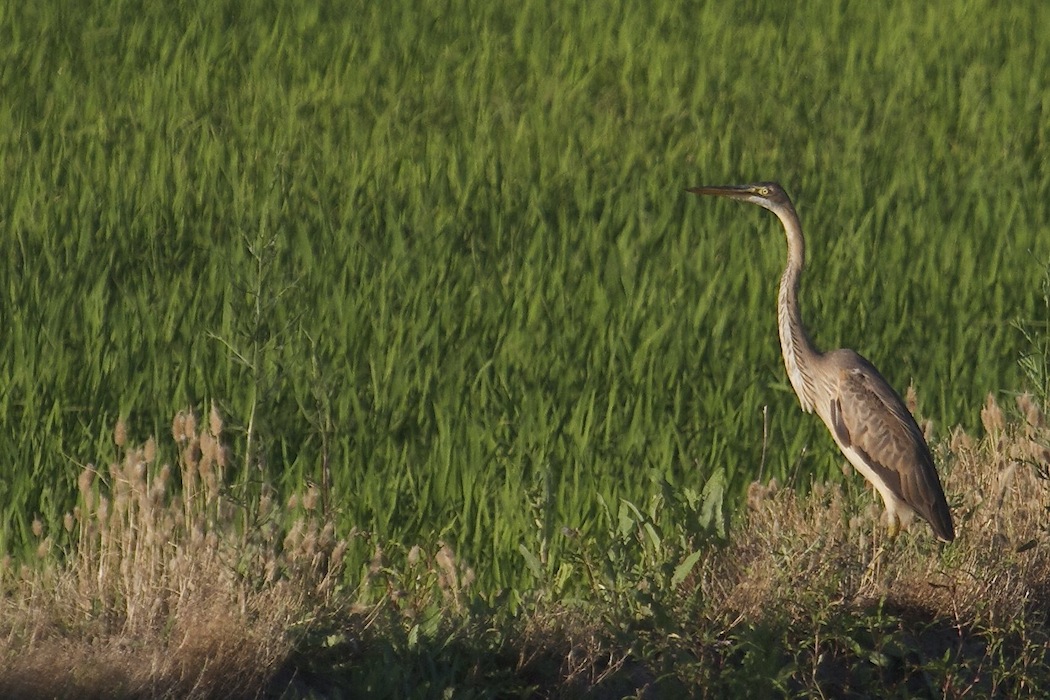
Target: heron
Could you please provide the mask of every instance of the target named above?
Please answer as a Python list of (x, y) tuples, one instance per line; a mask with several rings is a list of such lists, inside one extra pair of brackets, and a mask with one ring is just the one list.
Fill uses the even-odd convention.
[(802, 321), (798, 297), (801, 275), (805, 262), (805, 243), (799, 218), (787, 193), (777, 182), (763, 182), (743, 185), (693, 187), (686, 191), (699, 195), (711, 195), (752, 203), (773, 212), (781, 222), (787, 239), (787, 263), (780, 280), (778, 299), (778, 329), (787, 375), (805, 413), (817, 412), (847, 460), (872, 484), (884, 500), (888, 530), (891, 540), (918, 515), (929, 523), (938, 539), (951, 543), (955, 536), (951, 513), (928, 445), (917, 423), (898, 394), (870, 362), (852, 349), (844, 349), (822, 352), (816, 348)]

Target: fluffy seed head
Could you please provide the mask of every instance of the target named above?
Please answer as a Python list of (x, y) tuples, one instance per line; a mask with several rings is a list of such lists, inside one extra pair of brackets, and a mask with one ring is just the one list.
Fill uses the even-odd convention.
[(174, 416), (172, 424), (172, 437), (177, 443), (181, 443), (186, 439), (185, 420), (185, 414), (181, 411)]
[(316, 485), (311, 484), (302, 500), (302, 505), (307, 511), (311, 511), (315, 510), (320, 493), (320, 492)]
[(222, 419), (214, 402), (211, 404), (210, 418), (210, 424), (209, 426), (211, 434), (216, 437), (219, 437), (222, 431), (223, 423)]
[(917, 405), (917, 395), (913, 384), (909, 384), (906, 391), (905, 401), (908, 411), (914, 415), (916, 413)]
[(984, 406), (981, 411), (981, 417), (982, 423), (987, 433), (993, 437), (1001, 433), (1005, 424), (1003, 413), (997, 403), (993, 394), (989, 393), (986, 398)]

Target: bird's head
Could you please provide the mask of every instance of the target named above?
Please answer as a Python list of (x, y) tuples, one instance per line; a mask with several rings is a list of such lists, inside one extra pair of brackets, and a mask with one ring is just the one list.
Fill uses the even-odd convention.
[(713, 186), (703, 186), (690, 188), (686, 191), (699, 195), (708, 195), (724, 197), (756, 204), (776, 213), (785, 209), (793, 210), (789, 197), (781, 186), (774, 182), (761, 182), (747, 185)]

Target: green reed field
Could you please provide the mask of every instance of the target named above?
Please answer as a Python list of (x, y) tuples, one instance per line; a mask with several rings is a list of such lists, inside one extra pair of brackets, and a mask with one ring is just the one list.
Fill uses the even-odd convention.
[[(802, 309), (819, 346), (851, 346), (868, 355), (901, 392), (912, 382), (941, 439), (955, 423), (976, 428), (984, 394), (1025, 388), (1017, 360), (1032, 348), (1017, 325), (1047, 321), (1041, 286), (1050, 256), (1050, 10), (1044, 2), (937, 1), (884, 8), (875, 4), (746, 2), (463, 2), (341, 3), (117, 2), (6, 3), (0, 12), (0, 547), (16, 554), (31, 544), (34, 516), (59, 534), (83, 465), (114, 460), (113, 425), (123, 417), (137, 442), (153, 434), (166, 446), (177, 409), (219, 407), (230, 444), (229, 490), (235, 496), (271, 482), (283, 495), (317, 482), (340, 524), (404, 544), (445, 540), (475, 569), (481, 595), (524, 589), (557, 566), (569, 540), (607, 537), (624, 499), (642, 507), (660, 497), (695, 515), (694, 531), (723, 528), (752, 480), (773, 477), (797, 487), (839, 476), (841, 459), (818, 421), (801, 413), (784, 375), (776, 338), (775, 295), (785, 244), (774, 217), (756, 208), (688, 196), (685, 186), (777, 179), (792, 193), (810, 239)], [(367, 565), (370, 545), (350, 551), (351, 568)]]

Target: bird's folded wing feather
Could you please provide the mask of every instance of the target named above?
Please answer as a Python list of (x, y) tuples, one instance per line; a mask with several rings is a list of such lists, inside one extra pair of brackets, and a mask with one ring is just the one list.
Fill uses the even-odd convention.
[(832, 403), (833, 428), (844, 445), (852, 446), (898, 497), (931, 522), (948, 518), (944, 497), (930, 451), (917, 424), (899, 397), (871, 365), (857, 355), (858, 363), (840, 371), (837, 396)]

